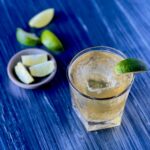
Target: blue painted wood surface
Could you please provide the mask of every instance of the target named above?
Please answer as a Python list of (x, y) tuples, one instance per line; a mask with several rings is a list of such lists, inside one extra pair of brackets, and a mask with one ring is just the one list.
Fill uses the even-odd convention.
[[(150, 1), (146, 0), (72, 0), (0, 0), (0, 150), (5, 149), (16, 150), (25, 149), (62, 150), (128, 150), (135, 149), (142, 150), (150, 150), (150, 74), (146, 73), (141, 75), (137, 75), (127, 103), (123, 117), (122, 125), (116, 128), (87, 133), (76, 115), (72, 110), (68, 84), (66, 77), (66, 69), (69, 62), (76, 53), (85, 48), (98, 45), (107, 45), (121, 50), (130, 57), (134, 57), (141, 58), (150, 65)], [(9, 60), (14, 54), (25, 47), (17, 43), (15, 37), (16, 28), (20, 27), (33, 32), (40, 34), (41, 30), (34, 30), (29, 28), (27, 23), (30, 18), (38, 12), (49, 7), (56, 8), (56, 16), (52, 23), (46, 27), (56, 33), (63, 42), (66, 51), (60, 55), (55, 56), (58, 63), (58, 71), (56, 76), (53, 81), (44, 87), (36, 90), (24, 90), (14, 85), (8, 78), (6, 71), (6, 67)]]

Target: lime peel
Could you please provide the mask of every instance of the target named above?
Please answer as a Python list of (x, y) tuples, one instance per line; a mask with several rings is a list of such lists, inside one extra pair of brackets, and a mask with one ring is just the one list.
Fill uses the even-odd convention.
[(28, 46), (36, 46), (39, 42), (40, 39), (33, 33), (29, 33), (20, 28), (17, 28), (16, 35), (17, 41), (22, 44)]
[(130, 73), (134, 73), (148, 71), (148, 69), (146, 65), (143, 61), (133, 58), (127, 58), (129, 59), (125, 59), (116, 64), (115, 68), (115, 72), (118, 74)]
[(54, 33), (48, 30), (44, 30), (41, 35), (41, 41), (44, 46), (50, 50), (54, 52), (59, 52), (63, 50), (63, 46), (61, 42)]

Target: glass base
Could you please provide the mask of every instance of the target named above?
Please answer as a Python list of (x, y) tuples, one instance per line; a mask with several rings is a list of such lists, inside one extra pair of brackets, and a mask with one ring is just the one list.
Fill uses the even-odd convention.
[(120, 125), (121, 123), (122, 114), (113, 119), (114, 120), (99, 122), (92, 122), (85, 120), (83, 116), (81, 114), (77, 108), (73, 107), (74, 110), (79, 118), (83, 124), (87, 131), (93, 131), (103, 129), (115, 127)]

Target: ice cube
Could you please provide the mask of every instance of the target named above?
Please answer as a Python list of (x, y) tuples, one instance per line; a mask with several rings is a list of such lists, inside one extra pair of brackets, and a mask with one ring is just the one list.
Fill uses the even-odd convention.
[(94, 89), (105, 88), (109, 86), (109, 83), (106, 82), (102, 80), (98, 80), (98, 81), (93, 79), (89, 79), (87, 82), (88, 85), (86, 85), (90, 88)]
[(82, 58), (74, 64), (74, 68), (72, 70), (72, 79), (74, 83), (80, 91), (87, 94), (87, 92), (99, 93), (101, 93), (101, 92), (109, 89), (118, 86), (118, 85), (115, 72), (114, 71), (114, 65), (116, 64), (116, 60), (110, 58), (109, 56), (102, 53), (102, 54), (97, 55), (97, 53), (91, 53), (87, 54)]

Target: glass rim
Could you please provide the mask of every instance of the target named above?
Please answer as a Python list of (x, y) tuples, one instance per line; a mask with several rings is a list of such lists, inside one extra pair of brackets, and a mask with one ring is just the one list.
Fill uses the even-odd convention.
[(117, 49), (107, 46), (92, 46), (94, 47), (89, 47), (84, 49), (79, 52), (73, 57), (71, 61), (67, 67), (67, 78), (72, 87), (81, 95), (89, 99), (100, 100), (109, 100), (119, 97), (128, 91), (131, 87), (134, 81), (134, 75), (133, 73), (133, 77), (131, 82), (124, 91), (119, 94), (115, 96), (102, 98), (99, 98), (87, 95), (82, 92), (75, 87), (70, 78), (69, 71), (69, 69), (73, 63), (76, 59), (77, 58), (81, 56), (83, 52), (84, 55), (86, 52), (86, 50), (88, 54), (88, 51), (87, 50), (92, 50), (92, 48), (94, 52), (94, 48), (96, 52), (96, 48), (104, 48), (109, 50), (100, 50), (103, 51), (112, 53), (116, 54), (115, 53), (110, 51), (110, 50), (114, 50), (115, 51), (125, 58), (127, 58), (127, 57), (124, 53)]

